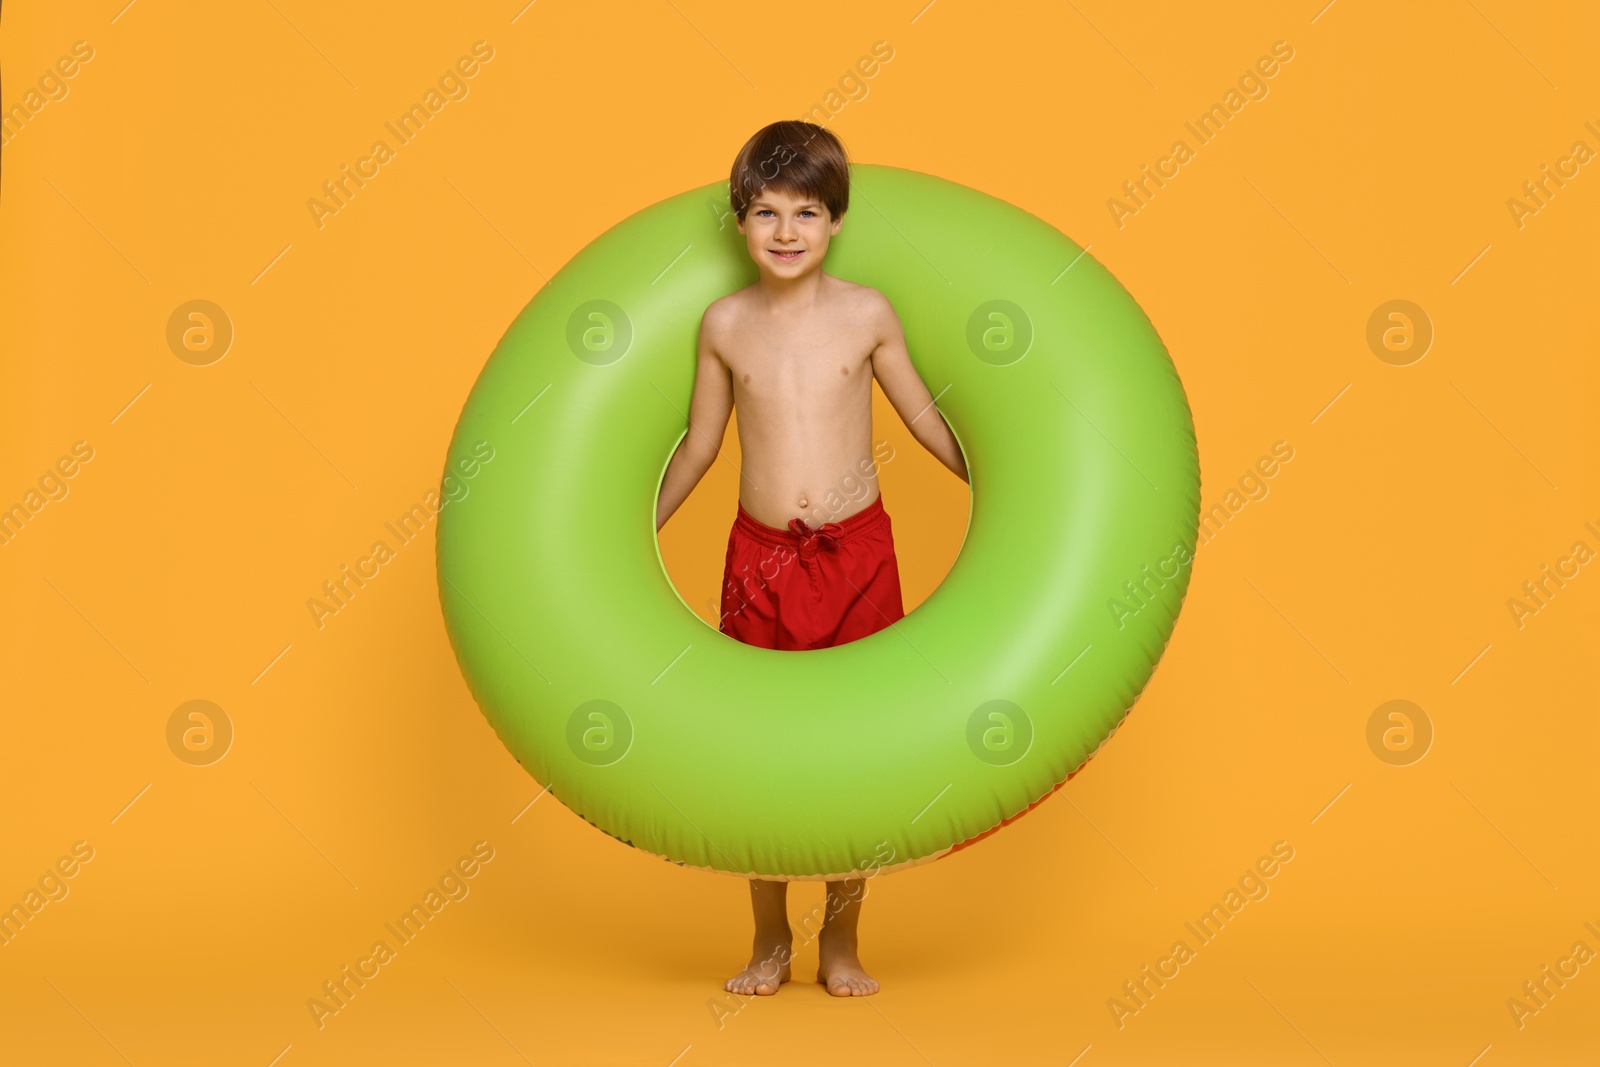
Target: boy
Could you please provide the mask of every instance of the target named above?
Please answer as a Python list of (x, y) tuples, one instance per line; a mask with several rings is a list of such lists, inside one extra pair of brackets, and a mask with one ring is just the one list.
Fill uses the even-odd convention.
[[(730, 203), (760, 273), (757, 283), (713, 302), (702, 316), (689, 431), (666, 467), (658, 504), (658, 531), (716, 459), (735, 401), (743, 465), (737, 513), (729, 538), (723, 583), (721, 632), (746, 643), (774, 649), (805, 650), (845, 644), (888, 626), (904, 616), (889, 514), (883, 509), (872, 452), (871, 382), (874, 377), (917, 441), (965, 481), (969, 475), (957, 443), (910, 360), (901, 325), (889, 301), (879, 291), (824, 274), (822, 262), (849, 204), (849, 164), (836, 135), (807, 121), (778, 121), (755, 133), (736, 156), (730, 176)], [(725, 984), (731, 993), (771, 995), (789, 978), (792, 935), (786, 912), (787, 881), (752, 878), (755, 941), (749, 966)], [(879, 990), (856, 956), (861, 890), (853, 879), (827, 882), (828, 917), (819, 935), (819, 980), (835, 996), (869, 995)], [(838, 485), (859, 487), (858, 500), (839, 497)]]

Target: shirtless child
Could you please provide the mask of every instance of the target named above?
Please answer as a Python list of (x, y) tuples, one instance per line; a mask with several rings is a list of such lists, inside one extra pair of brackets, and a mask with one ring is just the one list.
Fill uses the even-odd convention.
[[(807, 121), (780, 121), (757, 131), (736, 156), (730, 179), (730, 201), (760, 274), (757, 283), (712, 302), (702, 317), (688, 433), (667, 465), (656, 511), (658, 531), (715, 461), (735, 402), (742, 467), (738, 511), (730, 534), (723, 586), (721, 631), (750, 645), (793, 650), (823, 648), (858, 640), (904, 617), (889, 517), (883, 508), (871, 443), (873, 377), (917, 441), (965, 481), (969, 475), (957, 443), (909, 358), (900, 321), (886, 297), (877, 290), (825, 274), (822, 268), (831, 237), (839, 233), (849, 198), (849, 161), (836, 135)], [(731, 993), (771, 995), (789, 978), (793, 936), (786, 910), (787, 880), (750, 879), (755, 931), (751, 963), (725, 985)], [(861, 879), (827, 882), (828, 916), (819, 934), (819, 980), (835, 996), (872, 995), (880, 985), (863, 970), (856, 951)], [(838, 495), (840, 484), (858, 487), (849, 500)]]

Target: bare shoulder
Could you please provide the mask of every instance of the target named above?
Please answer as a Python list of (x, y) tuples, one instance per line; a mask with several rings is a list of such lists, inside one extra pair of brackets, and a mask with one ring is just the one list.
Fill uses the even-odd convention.
[(846, 282), (851, 288), (847, 297), (854, 306), (858, 320), (867, 324), (880, 333), (892, 335), (900, 331), (901, 327), (898, 315), (889, 299), (880, 291), (873, 287)]
[(739, 291), (721, 297), (711, 302), (706, 308), (702, 316), (701, 329), (703, 337), (715, 347), (720, 340), (726, 339), (741, 319), (746, 302)]
[(702, 317), (703, 324), (712, 328), (729, 324), (736, 319), (742, 301), (740, 292), (734, 292), (715, 299), (706, 308)]

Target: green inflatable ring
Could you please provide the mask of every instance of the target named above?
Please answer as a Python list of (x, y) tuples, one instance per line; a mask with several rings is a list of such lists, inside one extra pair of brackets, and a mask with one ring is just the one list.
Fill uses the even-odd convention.
[(667, 462), (686, 431), (700, 315), (711, 301), (757, 279), (721, 181), (636, 212), (590, 243), (539, 291), (506, 332), (467, 398), (450, 446), (437, 540), (439, 591), (448, 634), (471, 692), (504, 745), (566, 806), (614, 838), (677, 864), (747, 877), (813, 881), (865, 875), (936, 860), (1011, 822), (1065, 783), (1117, 729), (1153, 672), (1186, 594), (1197, 533), (1199, 474), (1191, 412), (1175, 369), (1147, 316), (1104, 267), (1051, 225), (997, 198), (920, 172), (863, 164), (853, 166), (854, 205), (825, 262), (831, 274), (882, 290), (899, 312), (913, 359), (963, 449), (971, 477), (970, 519), (957, 561), (937, 590), (900, 622), (851, 644), (807, 652), (744, 646), (695, 614), (668, 579), (654, 531), (655, 505)]

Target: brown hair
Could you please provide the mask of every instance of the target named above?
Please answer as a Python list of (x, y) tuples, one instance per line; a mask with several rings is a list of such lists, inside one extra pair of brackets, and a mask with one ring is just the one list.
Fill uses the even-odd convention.
[(822, 202), (833, 219), (841, 217), (848, 208), (850, 178), (848, 160), (844, 147), (836, 135), (818, 125), (802, 120), (783, 120), (767, 125), (752, 136), (741, 149), (732, 166), (729, 185), (730, 203), (740, 221), (744, 221), (751, 202), (766, 188), (816, 198)]

